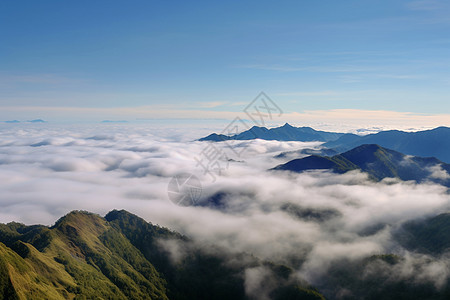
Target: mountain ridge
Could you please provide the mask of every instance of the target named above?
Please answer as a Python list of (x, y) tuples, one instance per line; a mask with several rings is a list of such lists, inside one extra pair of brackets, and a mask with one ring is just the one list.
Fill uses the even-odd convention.
[(411, 132), (405, 132), (397, 130), (382, 131), (378, 133), (361, 136), (353, 134), (346, 134), (333, 141), (326, 142), (323, 146), (328, 148), (332, 148), (340, 152), (344, 152), (364, 144), (377, 144), (383, 147), (398, 151), (410, 155), (426, 157), (435, 157), (447, 163), (450, 163), (450, 152), (447, 150), (450, 149), (450, 127), (441, 126), (430, 130)]
[[(180, 234), (152, 224), (135, 215), (123, 210), (113, 210), (104, 217), (84, 211), (73, 211), (62, 217), (51, 227), (40, 225), (27, 226), (19, 223), (0, 224), (0, 299), (145, 299), (250, 299), (246, 294), (243, 275), (247, 268), (262, 266), (269, 268), (277, 286), (271, 291), (271, 299), (282, 299), (287, 291), (296, 297), (304, 299), (325, 299), (316, 290), (300, 281), (293, 282), (286, 274), (294, 274), (292, 269), (269, 262), (261, 261), (249, 255), (244, 255), (240, 261), (238, 256), (233, 256), (236, 262), (227, 265), (228, 254), (219, 249), (211, 250), (197, 248), (190, 240)], [(163, 246), (168, 243), (176, 243), (186, 254), (180, 261), (174, 261), (168, 249)]]
[[(271, 170), (286, 170), (296, 172), (301, 172), (311, 170), (330, 170), (336, 173), (344, 173), (354, 170), (358, 170), (368, 173), (370, 178), (377, 180), (381, 180), (385, 178), (398, 178), (402, 180), (415, 180), (416, 182), (431, 181), (450, 187), (450, 165), (444, 163), (433, 157), (417, 157), (409, 156), (393, 150), (382, 147), (376, 144), (364, 144), (346, 152), (332, 156), (326, 156), (312, 155), (304, 158), (292, 160), (284, 164), (279, 165)], [(439, 170), (436, 168), (440, 168), (447, 173), (448, 178), (433, 178), (434, 172)]]
[[(251, 295), (247, 295), (243, 276), (248, 269), (264, 268), (265, 280), (269, 280), (267, 299), (279, 300), (292, 299), (326, 299), (319, 291), (308, 284), (290, 267), (259, 259), (249, 254), (230, 253), (216, 247), (202, 250), (188, 238), (176, 232), (150, 223), (139, 217), (124, 210), (113, 210), (104, 217), (84, 211), (73, 211), (62, 217), (52, 226), (34, 225), (28, 226), (14, 222), (0, 225), (0, 299), (216, 299), (256, 299)], [(331, 299), (339, 299), (338, 290), (347, 288), (357, 299), (447, 299), (450, 292), (447, 284), (442, 290), (436, 289), (432, 283), (419, 283), (406, 280), (389, 281), (389, 276), (381, 272), (362, 277), (358, 275), (366, 269), (403, 266), (404, 257), (391, 254), (379, 254), (333, 265), (318, 286)], [(423, 220), (414, 220), (405, 223), (393, 236), (409, 249), (440, 255), (450, 248), (448, 230), (450, 223), (450, 214), (446, 213)], [(322, 221), (336, 216), (334, 211), (302, 211), (294, 207), (287, 207), (288, 212), (300, 218), (309, 218), (314, 221)], [(176, 243), (186, 254), (175, 262), (164, 247), (164, 242)]]
[(229, 136), (222, 134), (213, 133), (205, 137), (199, 139), (199, 141), (214, 141), (216, 142), (230, 140), (249, 140), (258, 138), (265, 140), (294, 141), (318, 141), (325, 142), (335, 140), (345, 134), (343, 133), (329, 132), (316, 130), (310, 127), (295, 127), (287, 123), (282, 126), (269, 129), (265, 127), (254, 126), (248, 130)]
[(412, 132), (408, 132), (397, 130), (388, 130), (366, 135), (359, 135), (351, 133), (340, 133), (334, 132), (318, 131), (310, 127), (293, 127), (287, 123), (283, 126), (268, 129), (264, 127), (254, 126), (248, 130), (231, 136), (214, 133), (200, 139), (197, 141), (205, 141), (218, 142), (232, 140), (249, 140), (256, 139), (286, 141), (297, 141), (310, 142), (312, 141), (323, 142), (322, 147), (328, 148), (331, 151), (335, 151), (339, 153), (347, 151), (364, 144), (377, 144), (383, 147), (401, 152), (408, 155), (427, 157), (435, 157), (444, 162), (450, 163), (450, 152), (446, 150), (450, 148), (450, 128), (443, 126), (428, 130)]

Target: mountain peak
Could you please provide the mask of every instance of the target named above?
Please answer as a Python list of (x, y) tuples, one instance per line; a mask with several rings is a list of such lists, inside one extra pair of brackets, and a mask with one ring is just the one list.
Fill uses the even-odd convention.
[(450, 127), (438, 127), (434, 129), (414, 132), (407, 132), (395, 130), (383, 131), (376, 133), (360, 136), (349, 134), (345, 134), (334, 141), (328, 142), (322, 145), (323, 147), (332, 148), (340, 152), (344, 152), (364, 144), (377, 144), (386, 149), (391, 149), (409, 155), (424, 157), (435, 157), (444, 162), (450, 163), (450, 153), (448, 150), (450, 146)]
[(377, 144), (364, 144), (359, 146), (358, 146), (351, 150), (347, 151), (348, 152), (374, 152), (381, 149), (386, 149)]
[(259, 126), (255, 125), (253, 126), (252, 126), (250, 130), (259, 129), (263, 129), (267, 130), (267, 128), (263, 126)]
[(109, 222), (119, 219), (126, 219), (135, 218), (139, 218), (139, 217), (125, 210), (117, 210), (115, 209), (111, 211), (105, 216), (105, 219)]
[(430, 131), (449, 131), (450, 129), (450, 127), (442, 126), (435, 128)]
[(274, 168), (276, 170), (285, 170), (297, 172), (301, 172), (309, 170), (316, 170), (327, 169), (333, 172), (340, 173), (344, 173), (356, 169), (369, 174), (370, 178), (377, 180), (381, 180), (385, 178), (398, 178), (405, 181), (412, 180), (419, 182), (430, 180), (448, 187), (450, 186), (450, 179), (434, 178), (430, 167), (438, 166), (450, 174), (450, 165), (445, 164), (435, 158), (428, 158), (413, 156), (407, 158), (405, 154), (383, 147), (377, 144), (364, 144), (346, 152), (331, 157), (315, 156), (310, 156), (303, 158), (290, 161)]
[(232, 136), (218, 136), (212, 134), (204, 138), (200, 138), (199, 141), (216, 141), (214, 142), (225, 140), (247, 140), (260, 139), (267, 140), (290, 141), (301, 141), (305, 142), (310, 141), (315, 141), (326, 142), (338, 139), (343, 133), (326, 132), (322, 131), (317, 131), (310, 127), (295, 127), (286, 122), (283, 126), (271, 128), (269, 129), (265, 127), (255, 126), (248, 130)]
[(85, 211), (76, 210), (67, 214), (59, 219), (51, 228), (58, 228), (64, 230), (64, 228), (69, 227), (77, 228), (78, 232), (87, 230), (88, 231), (99, 232), (104, 229), (105, 223), (105, 219), (100, 216), (100, 215), (92, 213)]
[(230, 139), (230, 137), (222, 134), (213, 133), (203, 138), (198, 139), (200, 140), (198, 141), (213, 141), (218, 142)]
[(87, 211), (79, 210), (74, 210), (61, 217), (57, 222), (57, 223), (61, 221), (88, 217), (101, 217), (98, 215)]
[(357, 164), (358, 165), (371, 162), (376, 161), (381, 159), (379, 153), (383, 153), (385, 154), (389, 153), (391, 155), (395, 155), (401, 158), (403, 155), (395, 151), (388, 149), (382, 147), (377, 144), (365, 144), (357, 147), (346, 152), (341, 154), (341, 156)]

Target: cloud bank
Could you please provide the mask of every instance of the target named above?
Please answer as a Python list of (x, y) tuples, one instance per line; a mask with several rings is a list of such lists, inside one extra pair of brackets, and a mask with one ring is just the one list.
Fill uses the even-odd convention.
[[(50, 225), (67, 212), (76, 209), (92, 211), (103, 215), (113, 209), (126, 209), (153, 223), (168, 227), (191, 237), (199, 244), (213, 244), (235, 252), (247, 252), (262, 258), (294, 266), (298, 275), (314, 284), (320, 285), (329, 269), (338, 261), (346, 260), (353, 262), (372, 255), (391, 253), (403, 255), (407, 259), (395, 267), (398, 272), (415, 280), (432, 280), (438, 288), (448, 277), (448, 268), (442, 267), (440, 258), (408, 252), (392, 236), (404, 222), (438, 214), (449, 210), (450, 198), (446, 188), (432, 183), (420, 184), (389, 179), (377, 183), (370, 181), (364, 173), (355, 172), (339, 175), (320, 171), (295, 174), (266, 170), (286, 161), (274, 157), (281, 152), (310, 148), (320, 148), (320, 143), (285, 142), (256, 140), (236, 142), (235, 149), (244, 151), (241, 156), (232, 155), (225, 143), (214, 144), (230, 155), (220, 163), (227, 165), (215, 181), (198, 166), (196, 159), (209, 144), (195, 141), (179, 130), (160, 130), (148, 126), (113, 125), (53, 127), (49, 125), (3, 126), (0, 136), (0, 222), (20, 221), (28, 224), (41, 223)], [(194, 173), (204, 185), (199, 206), (179, 207), (168, 200), (167, 187), (171, 177), (181, 173)], [(249, 294), (265, 274), (266, 270), (247, 270)], [(446, 176), (441, 169), (435, 169), (436, 176)], [(180, 254), (175, 251), (171, 254), (176, 259)]]

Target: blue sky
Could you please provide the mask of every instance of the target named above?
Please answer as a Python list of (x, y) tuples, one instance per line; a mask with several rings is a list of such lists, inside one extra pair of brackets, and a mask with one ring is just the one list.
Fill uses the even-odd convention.
[(312, 111), (349, 110), (410, 112), (417, 114), (450, 114), (450, 2), (435, 0), (411, 1), (221, 1), (4, 1), (0, 2), (0, 120), (37, 117), (56, 119), (60, 116), (75, 120), (84, 117), (88, 111), (93, 119), (120, 118), (123, 110), (123, 119), (143, 118), (145, 113), (133, 114), (144, 106), (152, 119), (156, 111), (161, 117), (180, 116), (189, 117), (225, 116), (219, 112), (239, 112), (261, 91), (266, 91), (287, 113)]

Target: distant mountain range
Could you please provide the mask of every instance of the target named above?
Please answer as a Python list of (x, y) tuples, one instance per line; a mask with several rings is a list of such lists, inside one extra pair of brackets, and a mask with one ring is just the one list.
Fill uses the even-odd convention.
[(251, 129), (232, 136), (214, 133), (206, 137), (199, 139), (199, 141), (213, 141), (217, 142), (229, 140), (243, 140), (260, 139), (267, 140), (290, 141), (319, 141), (324, 142), (333, 141), (344, 135), (343, 133), (339, 133), (320, 131), (315, 130), (309, 127), (294, 127), (286, 123), (284, 126), (268, 129), (264, 127), (253, 126)]
[(330, 141), (322, 145), (328, 148), (332, 148), (340, 152), (346, 151), (363, 144), (375, 144), (410, 155), (413, 155), (427, 157), (435, 157), (450, 164), (450, 127), (439, 127), (431, 130), (415, 132), (406, 132), (394, 130), (388, 131), (383, 131), (378, 133), (361, 136), (353, 134), (346, 134), (334, 141)]
[(365, 144), (344, 153), (332, 156), (325, 156), (313, 155), (299, 159), (295, 159), (274, 168), (274, 170), (284, 170), (296, 172), (301, 172), (309, 170), (328, 170), (338, 173), (344, 173), (353, 170), (358, 170), (368, 173), (371, 178), (377, 180), (381, 180), (385, 178), (398, 178), (402, 180), (413, 180), (417, 182), (432, 181), (450, 187), (450, 164), (446, 164), (435, 158), (426, 158), (414, 156), (409, 156), (393, 150), (387, 149), (375, 144)]
[[(32, 123), (47, 123), (47, 121), (40, 119), (36, 119), (34, 120), (28, 120), (25, 122)], [(17, 123), (21, 123), (21, 121), (17, 120), (6, 120), (8, 121), (4, 121), (4, 123), (13, 124)]]
[(405, 154), (426, 157), (435, 157), (447, 163), (450, 163), (450, 128), (446, 127), (440, 127), (430, 130), (415, 132), (405, 132), (396, 130), (384, 131), (375, 134), (363, 135), (337, 133), (333, 132), (317, 131), (309, 127), (294, 127), (286, 123), (284, 126), (270, 129), (255, 126), (248, 130), (232, 136), (223, 135), (214, 133), (206, 137), (199, 139), (199, 141), (212, 141), (217, 142), (229, 140), (246, 140), (257, 139), (287, 141), (314, 141), (325, 142), (322, 146), (335, 151), (338, 153), (344, 152), (364, 144), (376, 144)]
[[(177, 233), (148, 223), (142, 219), (125, 211), (115, 211), (107, 214), (105, 218), (86, 212), (75, 211), (63, 217), (52, 227), (38, 225), (28, 226), (17, 223), (0, 224), (0, 299), (194, 299), (249, 299), (245, 292), (245, 282), (243, 274), (247, 268), (264, 267), (270, 269), (274, 279), (277, 283), (270, 295), (272, 299), (324, 299), (323, 296), (300, 280), (294, 280), (294, 271), (288, 267), (260, 260), (248, 254), (230, 254), (212, 246), (199, 249), (187, 238)], [(174, 260), (172, 251), (180, 251), (181, 255), (179, 260)]]

